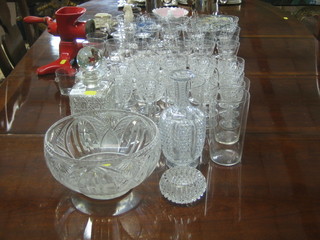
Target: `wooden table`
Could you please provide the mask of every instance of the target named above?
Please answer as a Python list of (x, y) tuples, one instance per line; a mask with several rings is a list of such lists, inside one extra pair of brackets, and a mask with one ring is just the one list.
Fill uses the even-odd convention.
[[(62, 117), (69, 114), (68, 99), (60, 96), (51, 75), (38, 77), (35, 73), (36, 68), (55, 60), (58, 55), (58, 45), (59, 39), (46, 33), (41, 36), (14, 70), (0, 87), (0, 239), (6, 240), (35, 239), (44, 240), (63, 239), (220, 239), (272, 240), (277, 239), (320, 239), (320, 104), (316, 57), (318, 53), (318, 43), (308, 31), (294, 19), (268, 4), (255, 0), (246, 0), (241, 6), (222, 6), (222, 13), (240, 16), (241, 36), (241, 43), (239, 55), (246, 59), (246, 74), (251, 80), (251, 102), (242, 164), (230, 168), (222, 168), (212, 163), (207, 156), (207, 149), (204, 150), (204, 164), (200, 166), (208, 181), (208, 190), (206, 195), (194, 205), (186, 207), (171, 204), (161, 196), (158, 186), (158, 182), (163, 170), (159, 168), (142, 184), (126, 196), (140, 198), (139, 204), (132, 210), (119, 216), (112, 217), (108, 212), (109, 206), (117, 204), (121, 210), (119, 199), (105, 203), (87, 201), (88, 206), (96, 213), (90, 216), (80, 212), (84, 206), (75, 203), (82, 197), (72, 192), (54, 180), (46, 166), (43, 153), (43, 138), (46, 131), (53, 123)], [(94, 0), (84, 4), (87, 10), (86, 19), (98, 12), (108, 11), (113, 14), (119, 14), (115, 0), (107, 1)], [(213, 12), (212, 5), (197, 6), (204, 11)]]

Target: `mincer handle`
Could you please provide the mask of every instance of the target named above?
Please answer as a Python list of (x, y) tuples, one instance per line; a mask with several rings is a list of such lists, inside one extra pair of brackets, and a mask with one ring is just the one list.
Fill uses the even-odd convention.
[(53, 20), (49, 17), (42, 17), (30, 16), (26, 16), (28, 17), (24, 17), (23, 21), (27, 23), (44, 23), (49, 24), (47, 23), (52, 21)]

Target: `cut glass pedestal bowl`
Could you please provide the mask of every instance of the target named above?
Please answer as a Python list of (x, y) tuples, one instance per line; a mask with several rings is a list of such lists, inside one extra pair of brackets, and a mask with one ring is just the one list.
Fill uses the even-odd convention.
[(112, 199), (123, 195), (133, 188), (137, 186), (147, 178), (154, 170), (160, 157), (161, 150), (160, 145), (159, 131), (156, 125), (153, 121), (146, 117), (135, 113), (117, 110), (106, 110), (80, 113), (63, 118), (51, 126), (46, 133), (44, 143), (44, 152), (47, 165), (55, 179), (68, 188), (94, 199)]

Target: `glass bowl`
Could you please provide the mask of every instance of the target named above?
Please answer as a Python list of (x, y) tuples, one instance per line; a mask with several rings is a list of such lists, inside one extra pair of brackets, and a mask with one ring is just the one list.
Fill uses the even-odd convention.
[(66, 117), (53, 124), (48, 130), (45, 135), (44, 144), (44, 152), (47, 165), (54, 178), (69, 189), (83, 194), (94, 199), (112, 199), (123, 195), (133, 188), (137, 186), (142, 182), (152, 173), (156, 166), (160, 157), (161, 149), (159, 131), (156, 125), (151, 119), (136, 113), (117, 110), (84, 112)]

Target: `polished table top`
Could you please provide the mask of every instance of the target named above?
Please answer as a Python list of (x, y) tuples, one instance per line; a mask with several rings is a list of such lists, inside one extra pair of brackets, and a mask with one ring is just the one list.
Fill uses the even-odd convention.
[[(206, 148), (204, 152), (204, 163), (199, 167), (207, 178), (208, 190), (205, 196), (198, 202), (190, 206), (173, 205), (161, 196), (158, 185), (163, 169), (159, 168), (142, 184), (123, 198), (106, 202), (92, 201), (72, 192), (54, 180), (46, 166), (43, 153), (43, 138), (46, 131), (53, 123), (62, 117), (69, 114), (68, 100), (59, 94), (52, 75), (38, 77), (35, 73), (36, 68), (55, 60), (58, 56), (58, 48), (59, 38), (44, 33), (32, 47), (15, 69), (2, 84), (0, 90), (0, 240), (37, 239), (220, 239), (267, 239), (320, 239), (320, 105), (317, 68), (318, 43), (302, 25), (269, 4), (255, 0), (246, 0), (242, 5), (221, 7), (222, 13), (240, 16), (241, 40), (239, 55), (246, 60), (246, 74), (251, 80), (251, 101), (242, 163), (232, 168), (223, 168), (212, 163), (208, 158)], [(88, 9), (84, 18), (89, 18), (98, 12), (109, 12), (113, 14), (119, 14), (115, 1), (92, 0), (82, 5)], [(111, 216), (113, 208), (121, 211), (121, 207), (128, 198), (138, 199), (136, 208), (118, 216)], [(198, 5), (198, 10), (213, 12), (211, 5)]]

